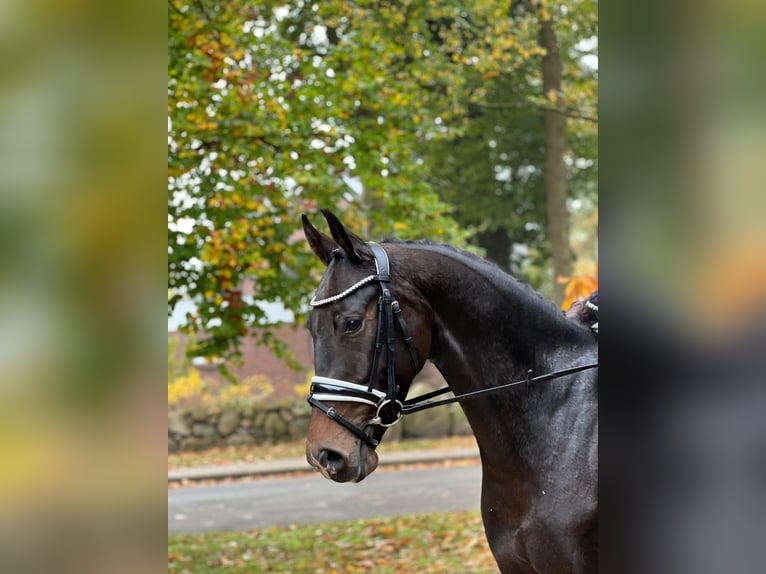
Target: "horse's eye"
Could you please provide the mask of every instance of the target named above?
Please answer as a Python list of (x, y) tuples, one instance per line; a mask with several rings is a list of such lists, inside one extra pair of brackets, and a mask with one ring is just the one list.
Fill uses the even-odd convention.
[(361, 319), (355, 318), (347, 319), (345, 323), (345, 332), (352, 332), (356, 331), (361, 327), (362, 323)]

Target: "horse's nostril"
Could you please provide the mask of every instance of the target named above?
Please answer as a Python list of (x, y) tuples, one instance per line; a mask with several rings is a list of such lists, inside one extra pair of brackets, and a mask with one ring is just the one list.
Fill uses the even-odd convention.
[(318, 460), (322, 467), (324, 467), (329, 473), (334, 474), (340, 471), (346, 464), (346, 457), (339, 451), (329, 448), (322, 448), (319, 452)]

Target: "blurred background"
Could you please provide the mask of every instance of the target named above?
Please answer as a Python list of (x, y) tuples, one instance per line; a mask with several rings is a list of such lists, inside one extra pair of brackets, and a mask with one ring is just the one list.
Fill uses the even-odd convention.
[(600, 348), (604, 380), (600, 388), (600, 490), (603, 566), (607, 571), (696, 573), (759, 571), (766, 560), (762, 542), (766, 533), (766, 457), (766, 356), (766, 195), (763, 185), (766, 150), (766, 71), (761, 62), (766, 46), (761, 30), (766, 20), (764, 2), (738, 1), (605, 3), (600, 7), (600, 137), (601, 289), (604, 293)]
[(0, 1), (0, 298), (0, 476), (0, 570), (7, 572), (143, 572), (163, 565), (165, 492), (152, 487), (164, 482), (164, 441), (155, 440), (166, 428), (165, 389), (158, 385), (165, 369), (165, 210), (162, 190), (165, 178), (164, 125), (166, 68), (165, 10), (145, 3), (56, 2), (52, 1), (12, 2)]

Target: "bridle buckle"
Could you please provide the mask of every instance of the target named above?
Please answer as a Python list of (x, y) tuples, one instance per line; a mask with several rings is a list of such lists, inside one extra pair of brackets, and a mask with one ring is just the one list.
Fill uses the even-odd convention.
[[(378, 405), (376, 415), (367, 423), (370, 425), (383, 426), (381, 427), (388, 428), (395, 425), (401, 420), (403, 405), (399, 400), (395, 400), (385, 399)], [(382, 409), (388, 404), (393, 403), (391, 402), (398, 404), (396, 419), (389, 423), (384, 423), (380, 415)]]

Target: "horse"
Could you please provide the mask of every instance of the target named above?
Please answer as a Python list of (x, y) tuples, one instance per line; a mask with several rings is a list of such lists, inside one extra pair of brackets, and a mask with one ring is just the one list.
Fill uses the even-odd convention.
[[(518, 379), (528, 383), (474, 397), (461, 403), (479, 447), (482, 468), (481, 513), (488, 544), (502, 573), (578, 573), (597, 571), (597, 449), (598, 427), (597, 370), (588, 367), (598, 359), (598, 338), (588, 326), (569, 318), (552, 303), (493, 264), (477, 256), (446, 245), (388, 239), (378, 243), (366, 242), (348, 229), (332, 212), (322, 209), (332, 235), (321, 233), (304, 214), (301, 219), (308, 244), (326, 267), (312, 301), (307, 325), (313, 341), (315, 370), (308, 401), (313, 406), (306, 443), (306, 460), (326, 478), (339, 482), (359, 482), (375, 470), (379, 459), (375, 450), (387, 428), (399, 420), (411, 381), (428, 360), (435, 364), (455, 395), (480, 394)], [(533, 373), (549, 373), (558, 369), (572, 373), (539, 383), (529, 377)]]

